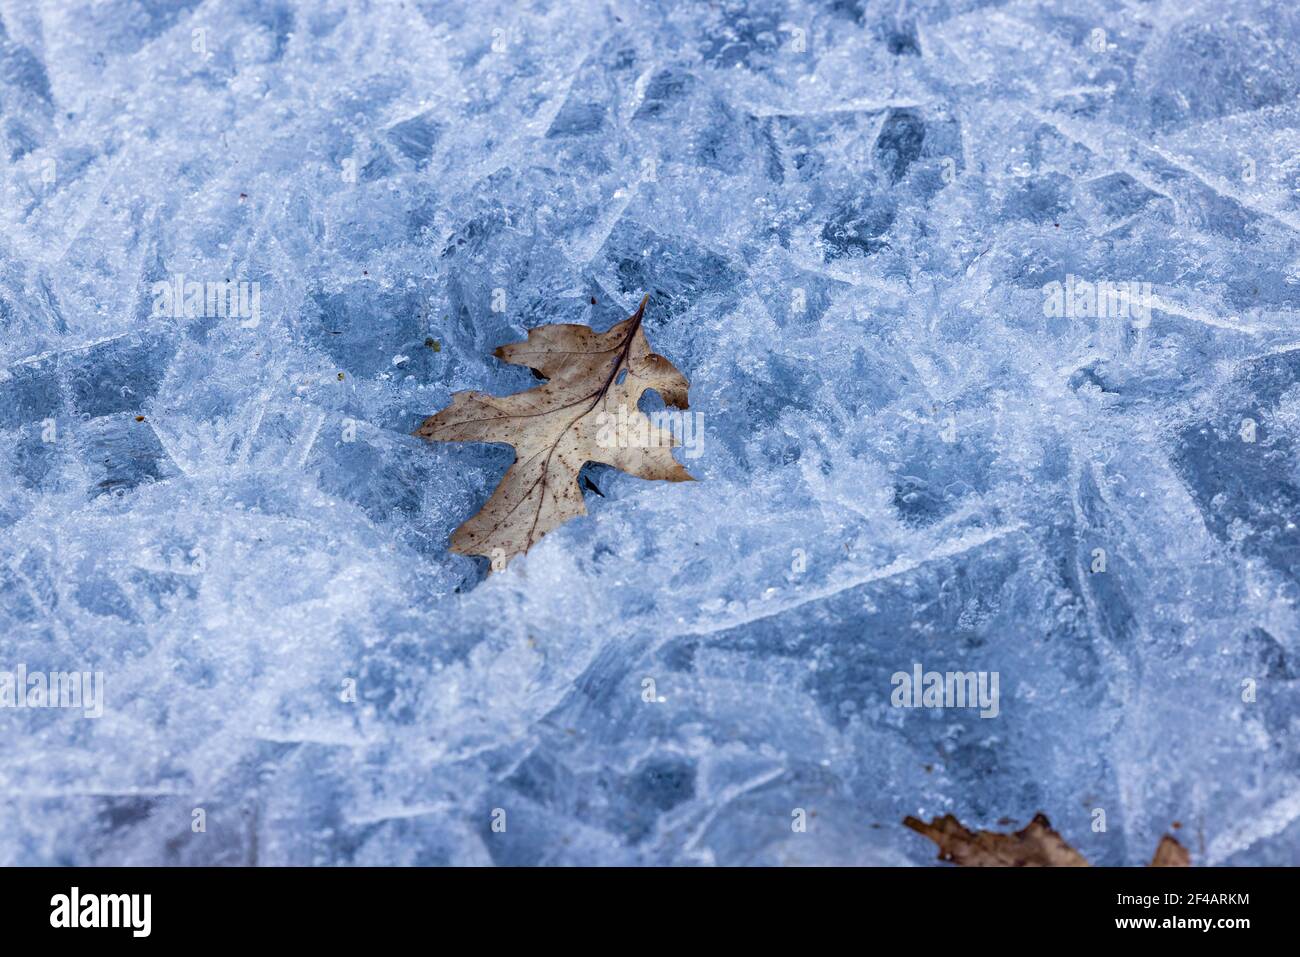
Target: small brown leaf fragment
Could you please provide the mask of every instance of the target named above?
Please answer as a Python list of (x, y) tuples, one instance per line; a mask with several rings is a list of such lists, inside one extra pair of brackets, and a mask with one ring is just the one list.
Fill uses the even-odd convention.
[(1003, 834), (987, 831), (971, 832), (952, 815), (935, 818), (928, 824), (910, 816), (903, 821), (905, 825), (935, 842), (939, 848), (939, 858), (963, 866), (1028, 866), (1088, 866), (1087, 860), (1061, 838), (1044, 815), (1038, 813), (1027, 827), (1012, 834)]
[(686, 410), (689, 382), (669, 361), (651, 350), (642, 326), (648, 295), (633, 315), (601, 334), (577, 324), (550, 324), (529, 330), (527, 341), (504, 345), (493, 353), (503, 361), (530, 368), (546, 381), (529, 390), (501, 397), (469, 390), (453, 394), (451, 405), (424, 421), (415, 434), (430, 441), (504, 443), (514, 446), (517, 457), (485, 506), (452, 534), (452, 552), (489, 557), (495, 570), (533, 546), (542, 536), (570, 519), (587, 514), (578, 476), (587, 461), (610, 465), (641, 478), (688, 482), (693, 478), (671, 455), (677, 440), (637, 408), (644, 391), (655, 389), (667, 405)]
[(1191, 867), (1190, 853), (1171, 835), (1164, 835), (1157, 848), (1154, 856), (1149, 866), (1156, 867)]

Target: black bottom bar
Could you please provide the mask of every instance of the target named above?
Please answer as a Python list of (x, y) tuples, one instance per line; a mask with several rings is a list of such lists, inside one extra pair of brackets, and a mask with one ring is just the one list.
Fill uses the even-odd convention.
[(487, 934), (494, 943), (518, 933), (521, 943), (580, 938), (586, 932), (622, 924), (630, 934), (639, 930), (662, 943), (670, 925), (715, 929), (719, 944), (772, 943), (769, 934), (831, 931), (849, 933), (864, 943), (891, 929), (913, 927), (927, 940), (997, 932), (1026, 940), (1082, 940), (1096, 937), (1181, 940), (1194, 935), (1228, 945), (1256, 931), (1281, 932), (1296, 872), (1286, 869), (931, 869), (634, 870), (240, 869), (11, 869), (0, 871), (0, 908), (9, 946), (32, 937), (161, 941), (210, 944), (285, 941), (300, 945), (375, 944), (376, 936), (403, 932)]

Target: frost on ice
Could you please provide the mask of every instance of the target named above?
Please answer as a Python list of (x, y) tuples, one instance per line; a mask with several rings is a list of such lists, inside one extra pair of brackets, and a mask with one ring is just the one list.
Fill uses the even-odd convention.
[[(1022, 827), (1039, 811), (1094, 864), (1142, 864), (1174, 820), (1195, 863), (1294, 864), (1300, 851), (1300, 204), (1300, 13), (1282, 0), (1166, 4), (917, 2), (517, 3), (68, 2), (0, 8), (0, 672), (103, 675), (103, 715), (65, 707), (0, 707), (0, 864), (932, 863), (934, 851), (899, 822), (952, 814), (974, 829)], [(499, 576), (447, 549), (450, 532), (481, 507), (511, 458), (504, 446), (427, 446), (409, 433), (460, 389), (517, 393), (537, 380), (490, 353), (550, 321), (609, 328), (649, 293), (648, 335), (689, 381), (705, 437), (689, 483), (665, 489), (603, 467), (584, 472), (589, 517), (565, 525)], [(998, 716), (967, 707), (891, 707), (892, 674), (998, 674)]]

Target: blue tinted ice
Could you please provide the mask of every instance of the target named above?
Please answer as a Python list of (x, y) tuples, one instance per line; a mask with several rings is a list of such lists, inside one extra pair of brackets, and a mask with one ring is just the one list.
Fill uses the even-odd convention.
[[(0, 685), (0, 864), (931, 864), (935, 850), (900, 821), (952, 812), (972, 827), (1021, 827), (1039, 810), (1095, 863), (1142, 864), (1173, 825), (1197, 864), (1300, 864), (1300, 14), (1290, 2), (911, 2), (536, 3), (153, 2), (4, 4), (0, 28), (0, 673), (103, 673), (103, 709), (34, 707)], [(688, 376), (703, 436), (679, 455), (700, 481), (673, 486), (590, 468), (589, 515), (554, 532), (502, 574), (448, 551), (449, 533), (484, 504), (512, 455), (505, 447), (423, 444), (409, 433), (457, 390), (516, 391), (537, 381), (490, 354), (538, 323), (620, 321), (647, 292), (649, 341)], [(967, 706), (895, 707), (895, 681), (922, 670), (999, 676), (997, 716)]]

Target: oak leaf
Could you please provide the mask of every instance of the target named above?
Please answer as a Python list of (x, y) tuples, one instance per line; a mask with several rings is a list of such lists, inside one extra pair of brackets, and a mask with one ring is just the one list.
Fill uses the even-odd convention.
[(533, 546), (542, 536), (570, 519), (587, 514), (578, 475), (587, 462), (605, 463), (642, 478), (684, 482), (693, 478), (673, 457), (672, 448), (679, 444), (670, 430), (660, 427), (636, 407), (645, 390), (656, 390), (668, 406), (686, 410), (689, 382), (666, 358), (651, 351), (642, 326), (648, 295), (633, 315), (601, 334), (577, 324), (551, 324), (529, 330), (527, 341), (500, 346), (494, 354), (503, 361), (531, 368), (548, 381), (529, 390), (502, 397), (471, 391), (454, 393), (450, 406), (425, 420), (415, 434), (431, 441), (505, 443), (515, 447), (515, 460), (484, 507), (452, 533), (451, 551), (490, 558), (495, 571)]
[[(1088, 861), (1052, 828), (1049, 820), (1041, 812), (1022, 830), (1009, 834), (987, 831), (972, 832), (951, 815), (935, 818), (929, 824), (908, 815), (903, 822), (906, 826), (935, 842), (939, 848), (939, 858), (965, 867), (999, 866), (1052, 867), (1089, 866)], [(1190, 858), (1185, 848), (1171, 836), (1164, 835), (1150, 866), (1190, 866)]]
[(1027, 827), (1012, 834), (1003, 834), (987, 831), (971, 832), (952, 815), (935, 818), (928, 824), (910, 816), (903, 821), (905, 825), (933, 841), (939, 846), (939, 858), (964, 866), (1088, 866), (1086, 859), (1061, 838), (1044, 815), (1038, 813)]

